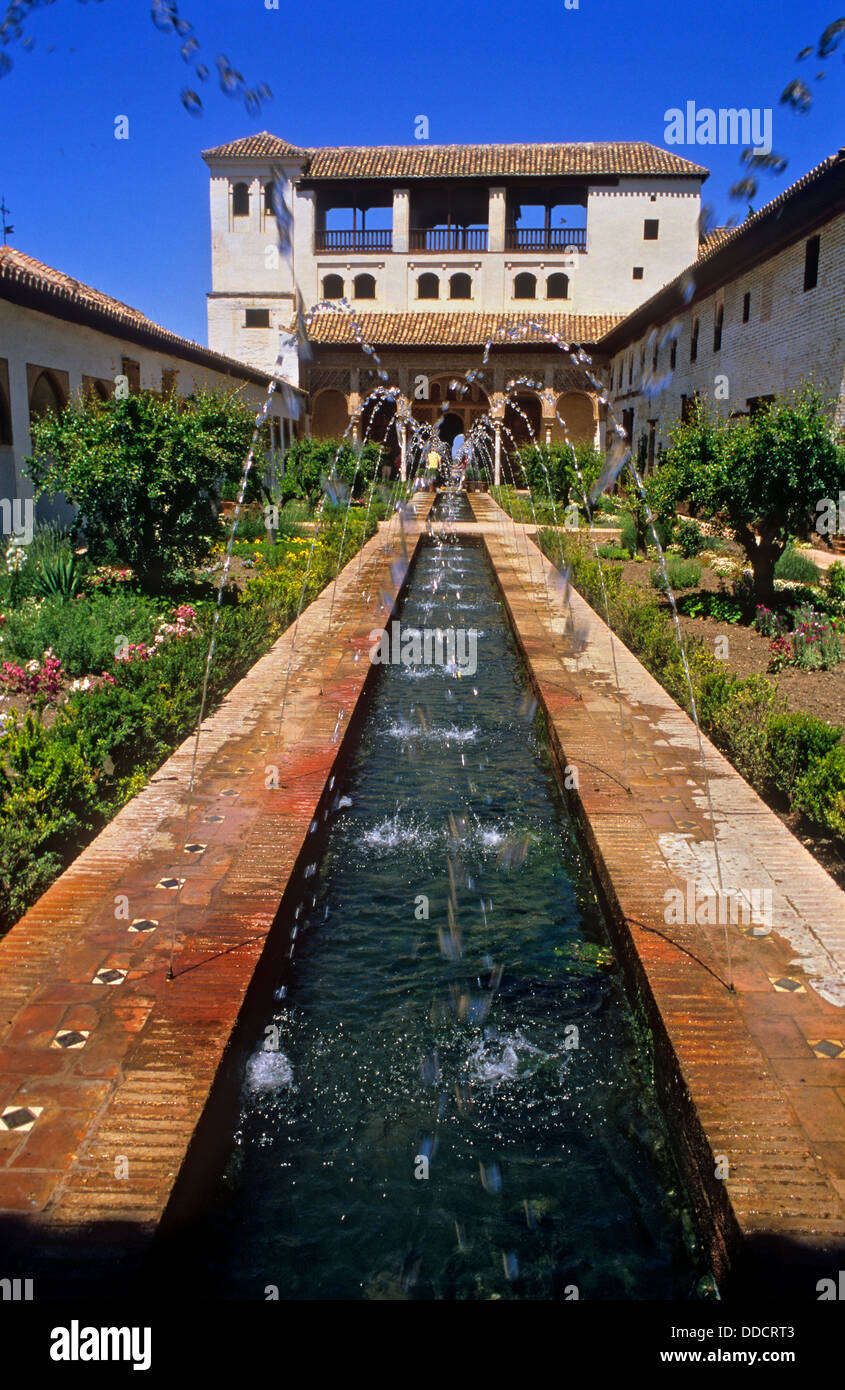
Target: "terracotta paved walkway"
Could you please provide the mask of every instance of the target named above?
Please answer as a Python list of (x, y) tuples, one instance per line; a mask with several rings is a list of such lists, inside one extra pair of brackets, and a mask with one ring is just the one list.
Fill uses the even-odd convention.
[[(325, 649), (331, 585), (275, 644), (203, 725), (192, 806), (186, 830), (185, 807), (195, 737), (190, 737), (0, 943), (0, 1216), (13, 1214), (33, 1223), (33, 1240), (41, 1232), (73, 1234), (122, 1217), (135, 1231), (151, 1231), (159, 1221), (208, 1096), (284, 892), (319, 817), (329, 815), (333, 767), (370, 666), (368, 633), (385, 621), (421, 532), (420, 520), (402, 533), (394, 517), (341, 572), (334, 601), (329, 659)], [(290, 671), (282, 741), (278, 742), (280, 703)], [(166, 977), (175, 932), (174, 981)], [(264, 785), (272, 776), (278, 766), (278, 790)], [(428, 499), (417, 507), (421, 521), (428, 512)]]
[[(695, 1195), (716, 1249), (741, 1233), (784, 1237), (795, 1253), (819, 1251), (819, 1277), (830, 1272), (822, 1252), (845, 1246), (845, 895), (707, 739), (704, 743), (725, 889), (756, 893), (762, 919), (769, 894), (772, 930), (758, 935), (760, 924), (666, 924), (666, 891), (696, 885), (696, 917), (705, 913), (700, 896), (718, 891), (712, 835), (696, 732), (693, 724), (638, 662), (608, 629), (574, 590), (564, 595), (556, 572), (528, 538), (486, 495), (473, 495), (472, 502), (520, 641), (546, 709), (560, 763), (578, 766), (580, 804), (611, 897), (628, 923), (617, 941), (648, 1007), (656, 1034), (658, 1084), (673, 1087), (675, 1103), (689, 1112), (689, 1165), (699, 1171)], [(727, 1159), (727, 1179), (714, 1180), (718, 1156)], [(719, 982), (729, 978), (729, 952), (735, 993)], [(618, 699), (613, 671), (614, 653), (622, 693)]]

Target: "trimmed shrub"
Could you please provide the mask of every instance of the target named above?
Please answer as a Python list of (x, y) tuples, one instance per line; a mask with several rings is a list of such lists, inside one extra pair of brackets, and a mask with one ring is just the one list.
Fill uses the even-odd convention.
[(254, 413), (237, 395), (200, 391), (184, 399), (160, 398), (147, 391), (101, 402), (72, 400), (58, 416), (49, 411), (32, 423), (34, 455), (25, 460), (38, 497), (61, 492), (79, 509), (73, 533), (84, 536), (94, 560), (117, 560), (133, 569), (143, 586), (155, 592), (176, 567), (201, 563), (222, 536), (218, 506), (224, 482), (242, 473), (254, 427)]
[(768, 776), (772, 786), (791, 800), (798, 780), (804, 778), (813, 766), (821, 761), (840, 743), (843, 731), (842, 726), (833, 726), (818, 718), (799, 712), (791, 712), (774, 717), (770, 722), (768, 730)]
[(838, 835), (845, 835), (845, 748), (841, 744), (828, 752), (824, 759), (814, 764), (796, 784), (793, 805), (811, 820)]
[(713, 712), (711, 734), (714, 740), (726, 754), (734, 766), (749, 783), (762, 788), (768, 780), (768, 731), (771, 720), (779, 711), (781, 703), (776, 687), (763, 675), (753, 675), (733, 682), (724, 702)]
[[(700, 724), (740, 772), (759, 792), (790, 797), (792, 807), (837, 834), (845, 833), (845, 750), (840, 743), (842, 730), (809, 715), (788, 713), (775, 685), (760, 674), (741, 679), (698, 640), (687, 638), (684, 642)], [(674, 625), (663, 607), (636, 586), (623, 584), (619, 568), (605, 574), (611, 627), (683, 708), (690, 710), (689, 692)], [(559, 568), (568, 568), (574, 585), (604, 620), (605, 616), (597, 563), (588, 559), (582, 548), (558, 532), (547, 530), (537, 536), (540, 547)], [(738, 619), (740, 606), (726, 595), (707, 594), (681, 601), (685, 604), (697, 603), (701, 597), (732, 607)]]

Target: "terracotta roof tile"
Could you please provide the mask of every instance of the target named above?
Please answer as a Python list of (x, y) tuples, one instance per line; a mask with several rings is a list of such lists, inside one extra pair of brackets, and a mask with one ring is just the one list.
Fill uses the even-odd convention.
[(204, 159), (306, 159), (305, 175), (306, 179), (328, 179), (482, 177), (632, 176), (671, 176), (707, 178), (708, 170), (675, 154), (644, 142), (606, 142), (461, 145), (435, 145), (297, 148), (266, 132), (204, 151)]
[(714, 228), (704, 236), (700, 243), (698, 255), (700, 259), (722, 243), (732, 232), (733, 228), (725, 226)]
[(266, 131), (203, 151), (203, 159), (247, 158), (252, 159), (262, 158), (280, 160), (307, 160), (311, 153), (310, 150), (296, 147)]
[(269, 382), (269, 375), (244, 363), (227, 357), (169, 331), (130, 306), (7, 245), (0, 248), (0, 298), (23, 302), (39, 310), (94, 327), (118, 337), (127, 337), (165, 350), (170, 349), (187, 358), (248, 379)]
[[(396, 347), (409, 346), (482, 346), (501, 330), (516, 324), (541, 323), (544, 328), (571, 343), (594, 343), (622, 319), (622, 315), (573, 315), (562, 313), (509, 314), (458, 312), (421, 312), (396, 313), (360, 313), (355, 316), (364, 341), (372, 346)], [(353, 344), (356, 340), (353, 323), (344, 312), (325, 309), (316, 313), (307, 334), (311, 341), (322, 344)], [(526, 333), (521, 342), (542, 342), (541, 335), (535, 331)]]

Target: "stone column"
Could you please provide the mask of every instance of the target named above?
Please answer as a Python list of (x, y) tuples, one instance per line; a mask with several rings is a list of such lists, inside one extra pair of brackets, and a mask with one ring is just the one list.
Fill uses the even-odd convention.
[(557, 396), (554, 390), (547, 386), (540, 395), (542, 415), (540, 428), (544, 430), (544, 439), (546, 444), (550, 444), (552, 437), (552, 427), (556, 422), (556, 406)]
[(408, 188), (394, 188), (393, 193), (393, 206), (392, 251), (407, 254), (409, 250), (410, 198)]
[[(358, 390), (358, 370), (349, 373), (353, 379), (353, 388), (347, 394), (347, 409), (351, 421), (361, 407), (361, 397)], [(357, 445), (360, 441), (360, 416), (356, 417), (352, 429), (352, 442)]]
[(491, 187), (489, 191), (488, 208), (488, 251), (501, 253), (505, 252), (506, 206), (506, 189), (502, 187)]
[(490, 397), (490, 417), (493, 421), (494, 433), (494, 486), (501, 486), (501, 429), (505, 411), (505, 398), (503, 394), (497, 393)]

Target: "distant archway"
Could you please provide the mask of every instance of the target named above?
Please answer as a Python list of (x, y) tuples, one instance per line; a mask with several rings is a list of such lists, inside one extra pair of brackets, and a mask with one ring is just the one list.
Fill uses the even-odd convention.
[(451, 446), (458, 434), (464, 433), (464, 423), (461, 415), (451, 410), (442, 418), (439, 432), (441, 440), (451, 448)]
[(13, 440), (11, 413), (4, 388), (0, 384), (0, 446), (12, 446)]
[[(566, 422), (566, 434), (573, 443), (593, 443), (595, 438), (595, 415), (593, 398), (584, 392), (571, 391), (559, 396), (556, 405), (557, 412)], [(552, 430), (553, 439), (563, 439), (564, 432), (556, 418)]]
[(536, 395), (520, 391), (514, 400), (509, 400), (505, 409), (504, 424), (510, 433), (505, 436), (509, 443), (512, 434), (514, 444), (543, 442), (541, 434), (542, 412), (540, 401)]
[(349, 422), (349, 413), (347, 399), (344, 393), (335, 389), (326, 388), (318, 393), (313, 403), (311, 422), (311, 435), (316, 438), (340, 438), (344, 433)]

